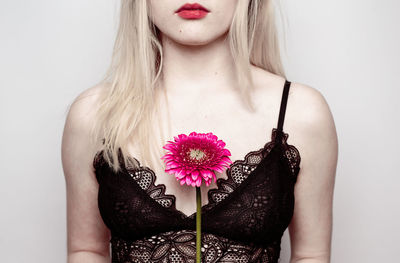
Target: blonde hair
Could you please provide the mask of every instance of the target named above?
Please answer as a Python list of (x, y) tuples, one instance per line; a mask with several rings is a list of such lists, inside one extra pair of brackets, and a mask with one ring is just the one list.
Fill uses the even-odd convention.
[[(165, 143), (165, 138), (157, 138), (154, 134), (156, 119), (158, 111), (157, 95), (160, 88), (156, 84), (156, 80), (161, 75), (163, 54), (159, 29), (150, 21), (149, 8), (146, 0), (121, 0), (119, 26), (113, 51), (111, 64), (104, 78), (100, 83), (105, 87), (99, 98), (96, 111), (96, 118), (91, 133), (94, 144), (103, 139), (103, 156), (106, 161), (116, 172), (120, 169), (119, 156), (119, 149), (125, 164), (129, 162), (127, 151), (129, 143), (138, 143), (141, 157), (141, 164), (152, 164), (152, 152), (161, 155), (162, 144), (157, 145), (157, 140)], [(228, 35), (229, 46), (237, 71), (239, 92), (244, 100), (245, 104), (250, 110), (254, 110), (249, 93), (253, 88), (253, 83), (250, 72), (250, 64), (260, 67), (270, 72), (285, 77), (281, 61), (272, 0), (238, 0), (237, 5)], [(155, 159), (160, 162), (159, 158)]]

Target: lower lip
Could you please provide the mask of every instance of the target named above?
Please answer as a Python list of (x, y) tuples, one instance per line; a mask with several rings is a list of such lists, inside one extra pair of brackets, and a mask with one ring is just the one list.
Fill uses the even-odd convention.
[(185, 19), (197, 19), (202, 18), (206, 16), (208, 12), (203, 10), (183, 10), (177, 13), (181, 17)]

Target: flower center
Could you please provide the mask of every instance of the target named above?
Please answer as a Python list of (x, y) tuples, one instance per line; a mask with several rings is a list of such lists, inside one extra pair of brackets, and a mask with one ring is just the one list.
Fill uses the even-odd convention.
[(192, 160), (200, 160), (204, 158), (205, 157), (205, 153), (199, 149), (190, 149), (189, 154), (189, 155)]

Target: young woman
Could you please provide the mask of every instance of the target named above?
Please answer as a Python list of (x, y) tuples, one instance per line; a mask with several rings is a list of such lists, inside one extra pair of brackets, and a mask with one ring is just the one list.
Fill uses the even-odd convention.
[(62, 159), (67, 189), (68, 262), (195, 262), (195, 222), (196, 200), (195, 188), (187, 185), (182, 186), (176, 178), (165, 173), (165, 166), (160, 158), (164, 154), (162, 146), (178, 134), (201, 133), (212, 132), (225, 142), (231, 153), (232, 165), (223, 173), (216, 173), (218, 182), (202, 188), (202, 262), (278, 262), (282, 234), (289, 227), (291, 246), (291, 262), (313, 263), (330, 261), (333, 192), (337, 161), (338, 145), (334, 121), (326, 101), (318, 90), (286, 79), (281, 63), (274, 20), (273, 3), (269, 0), (200, 0), (195, 3), (188, 3), (183, 0), (123, 0), (121, 4), (120, 23), (114, 50), (112, 64), (105, 79), (99, 84), (81, 93), (72, 104), (65, 125), (62, 148)]

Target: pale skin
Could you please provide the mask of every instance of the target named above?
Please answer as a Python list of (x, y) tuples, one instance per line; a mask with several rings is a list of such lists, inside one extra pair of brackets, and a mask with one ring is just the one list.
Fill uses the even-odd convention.
[[(149, 4), (166, 5), (154, 11), (155, 15), (154, 23), (161, 28), (164, 54), (163, 77), (159, 83), (168, 96), (172, 135), (193, 131), (202, 132), (211, 131), (226, 142), (226, 147), (232, 152), (232, 161), (241, 159), (250, 151), (259, 149), (270, 140), (272, 128), (276, 127), (277, 123), (284, 79), (255, 66), (251, 66), (251, 72), (255, 84), (254, 103), (257, 112), (248, 112), (234, 89), (236, 81), (228, 44), (223, 41), (234, 11), (231, 0), (205, 1), (197, 1), (216, 15), (214, 23), (210, 15), (210, 25), (188, 23), (178, 18), (166, 20), (176, 8), (186, 2), (181, 0), (161, 1), (152, 0)], [(288, 143), (293, 145), (299, 150), (301, 157), (300, 171), (295, 188), (295, 206), (293, 218), (289, 226), (291, 253), (290, 263), (322, 263), (330, 262), (332, 225), (332, 204), (338, 152), (338, 142), (334, 120), (326, 100), (317, 89), (298, 83), (292, 83), (290, 90), (283, 129), (289, 134)], [(98, 185), (92, 165), (94, 155), (99, 149), (100, 145), (91, 145), (89, 138), (89, 128), (94, 119), (92, 109), (97, 102), (97, 93), (105, 87), (97, 86), (88, 89), (81, 93), (71, 107), (65, 125), (62, 144), (62, 158), (67, 190), (68, 263), (89, 262), (110, 262), (109, 244), (110, 232), (102, 220), (97, 204)], [(176, 195), (176, 208), (188, 215), (196, 211), (195, 188), (190, 186), (182, 187), (174, 176), (164, 173), (164, 167), (151, 167), (157, 174), (156, 184), (166, 184), (166, 194)], [(207, 190), (217, 187), (214, 182), (208, 187), (202, 187), (202, 205), (208, 203)], [(131, 148), (129, 154), (136, 157), (139, 149)], [(217, 178), (226, 178), (226, 173), (216, 173)], [(167, 107), (161, 101), (160, 108)], [(164, 133), (170, 133), (165, 128)], [(170, 14), (164, 10), (171, 10)]]

